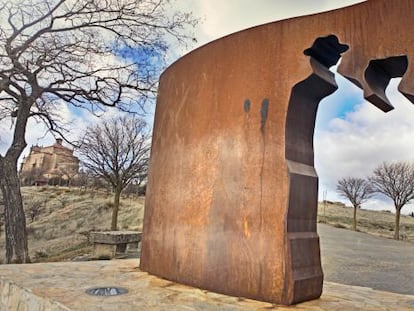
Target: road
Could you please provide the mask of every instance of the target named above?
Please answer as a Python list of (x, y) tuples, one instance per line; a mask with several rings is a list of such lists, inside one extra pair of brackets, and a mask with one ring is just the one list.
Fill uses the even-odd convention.
[(358, 286), (369, 287), (374, 289), (403, 294), (414, 295), (414, 244), (377, 237), (363, 233), (355, 232), (348, 230), (335, 228), (324, 224), (318, 224), (318, 232), (320, 236), (321, 252), (322, 264), (326, 281)]

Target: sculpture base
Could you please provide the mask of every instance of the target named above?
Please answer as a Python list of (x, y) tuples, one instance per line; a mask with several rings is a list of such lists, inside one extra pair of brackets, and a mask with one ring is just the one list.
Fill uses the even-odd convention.
[[(167, 281), (147, 274), (138, 269), (139, 259), (129, 259), (127, 260), (93, 261), (85, 262), (64, 262), (40, 264), (0, 265), (0, 310), (18, 310), (16, 309), (47, 311), (51, 310), (62, 311), (74, 310), (103, 311), (121, 310), (125, 311), (148, 310), (184, 310), (188, 309), (219, 310), (264, 310), (276, 308), (273, 304), (222, 295), (185, 286)], [(378, 291), (367, 288), (342, 285), (325, 281), (324, 288), (324, 293), (321, 299), (300, 304), (300, 310), (361, 310), (370, 309), (378, 311), (393, 310), (409, 310), (413, 308), (414, 297)], [(114, 285), (128, 289), (128, 295), (112, 296), (108, 299), (102, 299), (86, 294), (85, 290), (92, 287)], [(290, 307), (277, 306), (277, 311), (290, 311)]]

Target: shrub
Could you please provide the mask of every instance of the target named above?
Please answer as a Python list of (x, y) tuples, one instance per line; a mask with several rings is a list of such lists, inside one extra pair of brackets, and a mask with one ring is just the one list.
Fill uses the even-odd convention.
[(114, 207), (114, 203), (112, 201), (108, 201), (104, 204), (104, 208), (107, 209), (113, 209)]

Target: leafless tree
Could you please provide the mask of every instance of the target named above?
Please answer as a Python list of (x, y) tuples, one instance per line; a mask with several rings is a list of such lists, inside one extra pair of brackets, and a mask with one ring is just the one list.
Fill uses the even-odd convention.
[(376, 167), (371, 178), (369, 179), (375, 192), (380, 193), (392, 199), (396, 211), (395, 224), (394, 239), (399, 240), (400, 219), (401, 209), (414, 198), (414, 166), (412, 163), (402, 162), (389, 163), (385, 162)]
[(73, 185), (79, 187), (84, 190), (87, 189), (89, 183), (89, 179), (90, 179), (88, 175), (84, 170), (80, 170), (78, 174), (76, 176), (73, 181)]
[(353, 230), (356, 231), (357, 227), (357, 220), (356, 216), (358, 208), (361, 208), (361, 205), (372, 196), (373, 192), (372, 188), (370, 184), (367, 180), (361, 178), (349, 177), (338, 180), (336, 187), (336, 191), (343, 197), (349, 200), (353, 206)]
[(163, 63), (163, 57), (169, 45), (187, 42), (190, 38), (188, 30), (197, 22), (192, 15), (176, 11), (169, 0), (0, 0), (0, 122), (11, 124), (11, 141), (8, 149), (4, 154), (0, 154), (0, 186), (4, 196), (5, 206), (6, 262), (29, 262), (26, 227), (17, 171), (17, 161), (26, 146), (25, 136), (28, 119), (33, 118), (43, 122), (50, 131), (65, 138), (67, 124), (61, 122), (60, 108), (65, 105), (75, 108), (85, 109), (97, 114), (103, 111), (105, 106), (115, 106), (124, 111), (143, 112), (146, 100), (154, 96), (159, 68)]
[[(2, 227), (4, 223), (4, 207), (1, 196), (0, 199), (0, 237), (2, 233)], [(0, 261), (1, 263), (1, 259)]]
[(30, 202), (28, 204), (29, 216), (32, 223), (38, 215), (40, 215), (42, 208), (44, 208), (46, 204), (46, 200), (30, 200)]
[(43, 169), (35, 167), (28, 171), (20, 172), (20, 181), (22, 185), (30, 185), (30, 186), (35, 184), (37, 180), (43, 178), (44, 173), (45, 173)]
[(88, 129), (79, 150), (84, 165), (92, 174), (105, 180), (111, 185), (114, 191), (114, 202), (112, 215), (111, 230), (117, 230), (117, 224), (120, 196), (122, 192), (130, 182), (146, 172), (148, 167), (150, 142), (149, 133), (145, 121), (135, 117), (119, 117), (114, 119), (104, 122)]
[(78, 169), (77, 165), (61, 165), (63, 166), (59, 167), (59, 170), (62, 175), (62, 177), (66, 180), (68, 188), (69, 187), (71, 187), (74, 179), (78, 176)]

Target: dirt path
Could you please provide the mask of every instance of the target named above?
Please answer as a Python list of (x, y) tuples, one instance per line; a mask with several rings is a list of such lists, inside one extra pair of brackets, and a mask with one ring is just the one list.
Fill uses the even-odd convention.
[(344, 284), (368, 287), (375, 289), (404, 294), (414, 295), (414, 245), (410, 243), (396, 241), (389, 239), (381, 238), (366, 234), (343, 229), (339, 229), (323, 224), (318, 224), (318, 232), (320, 236), (322, 264), (324, 270), (325, 280)]

